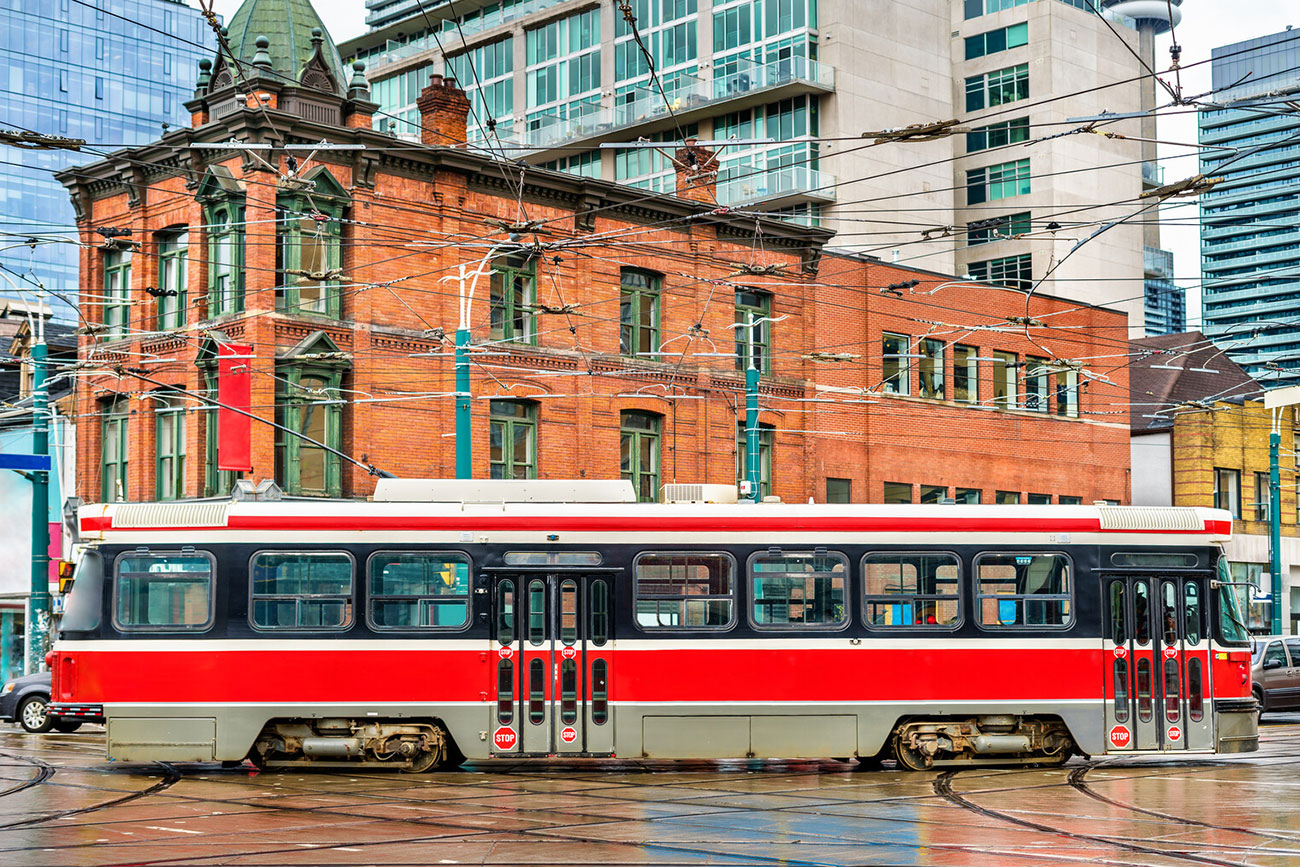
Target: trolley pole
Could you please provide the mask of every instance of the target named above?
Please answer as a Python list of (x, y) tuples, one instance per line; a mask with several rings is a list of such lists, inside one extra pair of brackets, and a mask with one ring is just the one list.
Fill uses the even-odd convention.
[(754, 318), (752, 312), (748, 316), (746, 346), (748, 357), (745, 380), (746, 386), (746, 474), (750, 489), (750, 499), (758, 503), (761, 499), (761, 473), (759, 425), (759, 390), (760, 372), (755, 362), (754, 329)]
[(1270, 434), (1270, 455), (1269, 498), (1270, 524), (1271, 622), (1272, 634), (1282, 634), (1282, 619), (1281, 614), (1282, 592), (1280, 544), (1280, 530), (1281, 522), (1279, 458), (1280, 436), (1278, 428), (1280, 410), (1275, 409), (1273, 429)]
[[(25, 670), (28, 674), (37, 672), (42, 665), (50, 623), (49, 564), (49, 493), (49, 470), (38, 468), (31, 471), (32, 493), (32, 557), (30, 579), (30, 592)], [(45, 340), (44, 319), (39, 310), (34, 322), (33, 344), (30, 355), (33, 373), (33, 454), (39, 457), (49, 457), (47, 366), (48, 349)]]

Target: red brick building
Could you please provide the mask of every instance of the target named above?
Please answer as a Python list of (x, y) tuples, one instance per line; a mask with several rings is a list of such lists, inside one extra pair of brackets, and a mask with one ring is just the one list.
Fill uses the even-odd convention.
[(137, 500), (222, 495), (232, 478), (216, 469), (216, 415), (200, 396), (216, 394), (216, 348), (225, 341), (253, 346), (253, 412), (356, 458), (354, 464), (267, 424), (253, 424), (251, 479), (274, 478), (293, 495), (362, 497), (374, 489), (366, 464), (412, 478), (455, 475), (453, 334), (460, 323), (461, 274), (489, 261), (470, 305), (475, 476), (631, 478), (646, 496), (668, 482), (734, 483), (747, 358), (760, 362), (764, 492), (789, 500), (1122, 501), (1129, 498), (1124, 315), (1063, 299), (1023, 293), (826, 251), (830, 232), (712, 205), (710, 152), (680, 149), (677, 197), (515, 164), (464, 148), (467, 102), (453, 81), (433, 80), (419, 99), (425, 144), (404, 143), (371, 129), (373, 110), (360, 66), (344, 74), (328, 40), (305, 45), (240, 44), (231, 37), (238, 67), (218, 61), (200, 80), (192, 127), (61, 175), (76, 205), (83, 243), (83, 315), (94, 325), (81, 337), (78, 394), (78, 453), (81, 497)]

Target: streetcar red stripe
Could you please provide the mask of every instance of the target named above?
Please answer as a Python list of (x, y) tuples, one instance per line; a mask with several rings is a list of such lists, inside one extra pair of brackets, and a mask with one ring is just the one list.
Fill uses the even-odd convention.
[(115, 527), (108, 516), (83, 518), (82, 532), (122, 531), (205, 532), (229, 530), (305, 532), (376, 531), (503, 531), (631, 533), (694, 532), (752, 533), (757, 532), (839, 532), (843, 533), (904, 532), (1128, 533), (1182, 535), (1211, 533), (1226, 535), (1231, 532), (1231, 521), (1204, 520), (1202, 529), (1102, 529), (1099, 518), (890, 517), (794, 517), (790, 516), (680, 517), (643, 515), (610, 517), (466, 516), (449, 517), (340, 515), (336, 516), (231, 516), (226, 527), (157, 527), (143, 526)]

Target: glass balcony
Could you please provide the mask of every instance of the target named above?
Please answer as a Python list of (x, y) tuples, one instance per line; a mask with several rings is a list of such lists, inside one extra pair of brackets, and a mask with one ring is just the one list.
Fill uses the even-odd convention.
[(1157, 163), (1153, 162), (1142, 162), (1142, 180), (1144, 185), (1154, 187), (1158, 187), (1164, 185), (1164, 168)]
[(834, 175), (804, 166), (786, 166), (761, 171), (750, 168), (744, 169), (745, 174), (740, 177), (719, 179), (717, 186), (717, 199), (719, 204), (725, 206), (740, 206), (759, 202), (772, 203), (780, 200), (803, 199), (825, 202), (833, 202), (836, 196)]
[(1144, 272), (1157, 277), (1168, 279), (1174, 277), (1173, 258), (1172, 252), (1158, 248), (1148, 246), (1144, 246)]

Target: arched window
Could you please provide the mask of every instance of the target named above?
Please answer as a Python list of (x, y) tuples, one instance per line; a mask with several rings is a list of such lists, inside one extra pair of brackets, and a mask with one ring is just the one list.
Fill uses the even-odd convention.
[(351, 199), (343, 188), (323, 166), (304, 173), (303, 179), (314, 183), (311, 193), (280, 194), (277, 198), (277, 307), (289, 314), (314, 314), (337, 318), (342, 315), (340, 286), (341, 268), (342, 214)]
[(660, 487), (662, 416), (642, 411), (623, 411), (620, 416), (620, 462), (622, 478), (632, 482), (639, 502), (657, 502)]
[(661, 282), (659, 277), (648, 272), (635, 269), (626, 268), (621, 270), (620, 293), (620, 351), (622, 355), (658, 358), (659, 338), (660, 296)]

